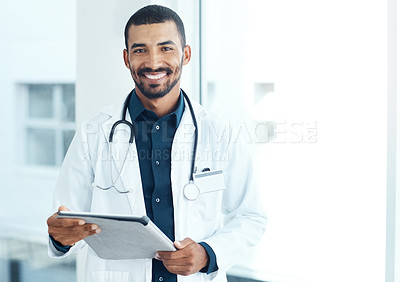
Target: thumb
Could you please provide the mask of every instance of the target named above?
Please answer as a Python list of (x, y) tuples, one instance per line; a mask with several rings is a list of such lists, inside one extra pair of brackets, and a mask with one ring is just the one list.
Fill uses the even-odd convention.
[(182, 249), (186, 247), (194, 242), (193, 240), (189, 238), (185, 238), (184, 240), (180, 241), (175, 241), (174, 243), (175, 247), (179, 250), (180, 249)]
[(69, 211), (71, 210), (66, 207), (62, 205), (60, 207), (59, 205), (58, 211)]

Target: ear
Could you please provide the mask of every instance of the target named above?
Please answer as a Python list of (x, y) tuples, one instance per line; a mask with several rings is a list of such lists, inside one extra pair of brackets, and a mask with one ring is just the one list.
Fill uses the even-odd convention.
[(191, 47), (188, 45), (187, 44), (184, 48), (183, 53), (183, 65), (184, 65), (188, 64), (191, 58)]
[(130, 69), (129, 55), (127, 50), (125, 48), (123, 51), (123, 57), (125, 66), (129, 69)]

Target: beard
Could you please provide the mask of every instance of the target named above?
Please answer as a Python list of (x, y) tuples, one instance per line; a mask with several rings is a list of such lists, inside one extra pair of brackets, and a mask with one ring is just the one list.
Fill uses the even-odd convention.
[(136, 87), (140, 90), (143, 95), (149, 99), (155, 99), (164, 97), (167, 94), (173, 89), (181, 78), (182, 70), (182, 61), (180, 66), (176, 71), (178, 75), (175, 80), (171, 81), (167, 81), (163, 89), (156, 90), (156, 88), (160, 87), (160, 84), (149, 84), (147, 87), (139, 78), (146, 72), (166, 72), (168, 76), (173, 74), (173, 70), (169, 67), (163, 68), (159, 68), (155, 70), (148, 68), (141, 68), (136, 72), (131, 69), (132, 77), (135, 83)]

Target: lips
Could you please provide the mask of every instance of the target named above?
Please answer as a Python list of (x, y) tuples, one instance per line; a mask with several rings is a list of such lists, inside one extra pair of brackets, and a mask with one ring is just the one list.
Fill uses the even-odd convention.
[(163, 72), (159, 73), (143, 73), (143, 75), (147, 78), (151, 80), (157, 80), (161, 79), (167, 75), (167, 73), (166, 72)]
[(164, 67), (156, 69), (148, 68), (142, 68), (137, 71), (138, 76), (142, 76), (143, 77), (151, 83), (158, 83), (169, 75), (173, 73), (172, 69), (168, 67)]

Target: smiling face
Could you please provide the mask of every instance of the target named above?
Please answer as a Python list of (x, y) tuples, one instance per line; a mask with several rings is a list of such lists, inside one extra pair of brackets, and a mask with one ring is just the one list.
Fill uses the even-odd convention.
[(180, 79), (182, 71), (182, 66), (187, 64), (190, 60), (191, 53), (190, 46), (186, 46), (182, 48), (180, 38), (175, 23), (171, 21), (162, 23), (138, 25), (133, 25), (129, 28), (128, 37), (128, 50), (124, 50), (124, 61), (126, 66), (130, 71), (136, 86), (136, 91), (138, 95), (143, 94), (146, 98), (151, 99), (161, 98), (171, 92), (178, 94), (180, 90)]

